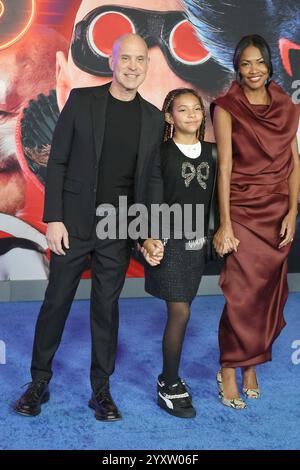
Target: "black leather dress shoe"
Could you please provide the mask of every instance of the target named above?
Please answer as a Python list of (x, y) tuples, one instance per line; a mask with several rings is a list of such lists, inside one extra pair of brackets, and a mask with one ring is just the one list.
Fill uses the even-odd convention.
[(23, 395), (16, 402), (13, 407), (14, 411), (24, 416), (31, 416), (29, 417), (37, 416), (41, 411), (41, 405), (49, 401), (50, 397), (50, 394), (48, 386), (48, 382), (44, 380), (40, 380), (38, 381), (34, 381), (29, 384), (29, 386)]
[(109, 385), (105, 385), (96, 393), (94, 392), (88, 404), (91, 409), (95, 410), (95, 419), (103, 421), (116, 421), (122, 419), (122, 417), (118, 409), (111, 396), (109, 389)]

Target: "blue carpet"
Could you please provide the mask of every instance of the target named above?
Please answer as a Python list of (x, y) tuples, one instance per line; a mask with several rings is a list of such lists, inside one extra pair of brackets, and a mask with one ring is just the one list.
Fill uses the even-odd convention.
[(78, 301), (74, 303), (69, 317), (61, 346), (56, 356), (54, 366), (54, 376), (51, 383), (51, 401), (43, 407), (43, 413), (35, 418), (27, 418), (15, 415), (8, 405), (22, 393), (21, 385), (30, 380), (29, 369), (34, 328), (40, 302), (0, 303), (0, 339), (6, 342), (7, 360), (5, 365), (0, 365), (1, 389), (0, 397), (1, 415), (0, 449), (83, 449), (122, 450), (143, 449), (147, 450), (232, 449), (300, 449), (300, 402), (299, 387), (300, 365), (292, 364), (292, 342), (300, 339), (300, 293), (292, 293), (289, 297), (285, 313), (287, 325), (274, 345), (273, 361), (257, 367), (262, 396), (260, 400), (250, 402), (246, 410), (232, 410), (221, 405), (217, 397), (215, 378), (218, 365), (217, 327), (224, 300), (222, 296), (212, 296), (198, 297), (194, 302), (183, 353), (181, 373), (191, 387), (198, 414), (194, 420), (182, 420), (168, 415), (158, 408), (155, 401), (156, 378), (161, 369), (161, 339), (165, 318), (165, 307), (162, 301), (155, 299), (125, 299), (120, 301), (120, 339), (116, 370), (111, 380), (112, 393), (123, 415), (124, 420), (113, 423), (102, 423), (95, 420), (87, 404), (90, 395), (89, 376), (90, 344), (88, 301)]

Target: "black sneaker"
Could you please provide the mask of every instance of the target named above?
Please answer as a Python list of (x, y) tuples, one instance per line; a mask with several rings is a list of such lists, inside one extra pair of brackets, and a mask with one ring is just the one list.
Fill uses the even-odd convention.
[(16, 402), (13, 406), (13, 410), (19, 414), (32, 417), (40, 414), (41, 410), (41, 404), (48, 402), (50, 398), (50, 395), (48, 386), (48, 382), (44, 380), (38, 380), (30, 383), (27, 389), (21, 397)]
[(181, 379), (176, 383), (172, 385), (167, 385), (163, 379), (161, 375), (159, 375), (157, 383), (157, 402), (159, 406), (170, 414), (177, 417), (184, 418), (192, 418), (196, 416), (196, 411), (192, 404), (192, 397), (188, 391), (185, 382)]

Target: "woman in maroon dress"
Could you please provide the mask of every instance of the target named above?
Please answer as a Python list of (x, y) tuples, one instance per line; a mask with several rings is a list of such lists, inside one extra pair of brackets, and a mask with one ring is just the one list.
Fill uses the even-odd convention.
[(273, 343), (285, 325), (283, 310), (288, 295), (287, 274), (287, 259), (295, 231), (299, 185), (299, 159), (296, 135), (299, 118), (298, 109), (287, 94), (271, 79), (273, 73), (270, 48), (262, 37), (254, 35), (242, 38), (236, 49), (233, 61), (237, 77), (226, 95), (217, 99), (213, 104), (215, 134), (218, 148), (219, 168), (218, 182), (220, 214), (220, 226), (214, 238), (214, 246), (221, 256), (226, 255), (219, 282), (226, 300), (220, 323), (219, 336), (221, 369), (217, 375), (220, 399), (224, 405), (239, 409), (247, 407), (244, 400), (240, 398), (236, 381), (236, 368), (242, 368), (244, 395), (249, 398), (259, 398), (259, 390), (254, 365), (271, 360)]

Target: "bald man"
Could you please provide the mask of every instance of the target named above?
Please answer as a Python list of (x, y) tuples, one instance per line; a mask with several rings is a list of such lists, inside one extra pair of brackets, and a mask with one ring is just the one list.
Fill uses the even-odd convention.
[[(109, 63), (112, 73), (112, 82), (104, 85), (73, 89), (60, 115), (54, 134), (48, 165), (45, 192), (44, 222), (48, 223), (46, 236), (49, 247), (52, 251), (49, 282), (36, 327), (31, 368), (32, 382), (14, 406), (16, 412), (26, 416), (37, 416), (41, 411), (41, 405), (50, 400), (49, 385), (52, 375), (52, 362), (56, 351), (59, 346), (65, 323), (88, 255), (91, 255), (91, 274), (92, 280), (91, 307), (92, 356), (90, 378), (93, 393), (89, 404), (98, 420), (113, 421), (121, 419), (121, 415), (110, 394), (109, 379), (115, 368), (119, 316), (118, 303), (129, 262), (132, 240), (110, 237), (106, 239), (97, 238), (96, 228), (99, 221), (95, 210), (102, 204), (109, 204), (118, 212), (119, 196), (127, 196), (128, 207), (135, 203), (162, 202), (162, 185), (159, 162), (159, 148), (163, 131), (163, 117), (159, 110), (140, 96), (137, 90), (145, 79), (149, 61), (147, 45), (141, 37), (135, 34), (127, 34), (115, 41)], [(158, 263), (164, 253), (161, 241), (148, 239), (143, 244), (157, 257)]]

